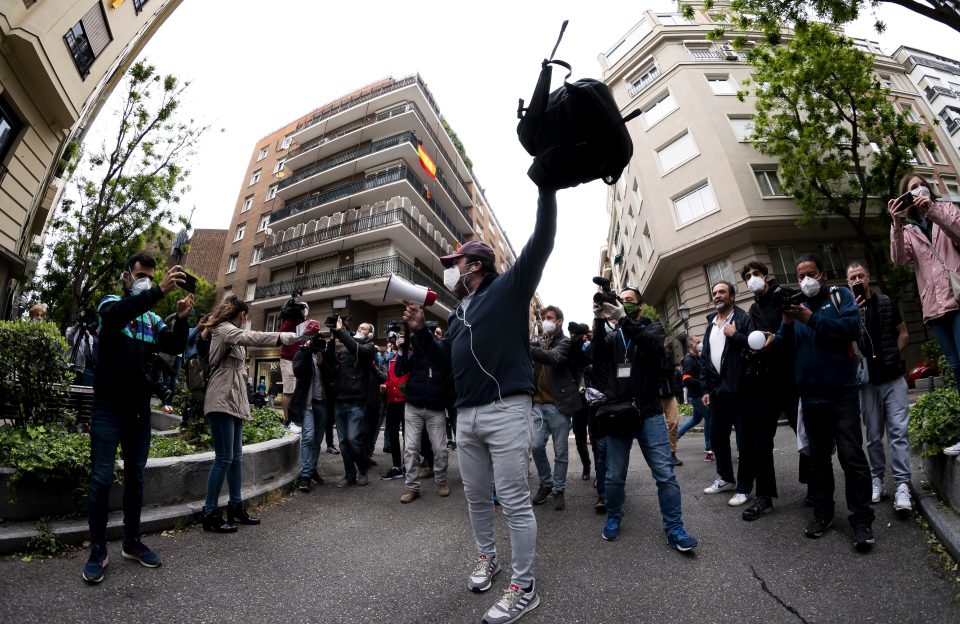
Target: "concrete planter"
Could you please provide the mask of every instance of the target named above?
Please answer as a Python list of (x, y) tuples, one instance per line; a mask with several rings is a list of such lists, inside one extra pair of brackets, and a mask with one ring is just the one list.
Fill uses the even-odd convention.
[(924, 459), (924, 469), (932, 487), (943, 501), (947, 502), (954, 510), (960, 510), (960, 458), (939, 454), (938, 455)]
[[(210, 452), (176, 457), (149, 459), (145, 467), (144, 508), (161, 507), (202, 501), (205, 497), (208, 474), (214, 459), (214, 452)], [(17, 486), (17, 501), (11, 504), (8, 483), (14, 469), (0, 466), (0, 518), (9, 522), (34, 521), (43, 517), (54, 517), (76, 513), (75, 495), (71, 488), (62, 484), (25, 480)], [(299, 436), (288, 434), (282, 438), (246, 446), (243, 451), (242, 480), (245, 488), (258, 488), (264, 484), (295, 477), (299, 469)], [(110, 511), (122, 510), (122, 486), (114, 484), (110, 498)]]

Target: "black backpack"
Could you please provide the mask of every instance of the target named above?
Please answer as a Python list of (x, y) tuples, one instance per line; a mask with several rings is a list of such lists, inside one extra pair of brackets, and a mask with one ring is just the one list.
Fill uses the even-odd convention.
[[(557, 42), (549, 59), (543, 60), (540, 75), (529, 106), (525, 109), (523, 98), (519, 102), (517, 131), (520, 142), (534, 160), (527, 174), (538, 186), (557, 189), (573, 187), (599, 178), (609, 185), (616, 183), (633, 154), (633, 145), (625, 123), (641, 113), (637, 110), (625, 117), (621, 116), (609, 87), (595, 79), (581, 79), (572, 83), (566, 82), (573, 72), (571, 66), (565, 62), (553, 59), (568, 22), (564, 21)], [(564, 84), (552, 93), (548, 93), (552, 75), (552, 64), (567, 68)]]

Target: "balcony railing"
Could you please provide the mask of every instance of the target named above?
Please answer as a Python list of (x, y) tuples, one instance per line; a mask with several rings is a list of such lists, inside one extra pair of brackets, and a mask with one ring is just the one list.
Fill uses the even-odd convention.
[(294, 175), (281, 181), (278, 186), (279, 191), (305, 179), (336, 167), (350, 161), (405, 143), (409, 143), (415, 147), (418, 145), (414, 132), (404, 132), (399, 134), (353, 148), (347, 151), (317, 162), (304, 168), (298, 169)]
[[(333, 130), (294, 148), (288, 153), (288, 160), (318, 146), (355, 131), (359, 129), (408, 112), (413, 112), (417, 117), (437, 147), (441, 155), (450, 166), (465, 195), (469, 196), (466, 185), (453, 166), (454, 161), (446, 151), (420, 109), (412, 101), (365, 117)], [(461, 212), (468, 222), (473, 223), (465, 210), (460, 208)], [(442, 178), (444, 172), (438, 171), (438, 179)], [(446, 185), (445, 180), (440, 180), (442, 184)], [(450, 189), (446, 187), (448, 191), (454, 197)]]
[(925, 88), (925, 94), (928, 101), (932, 103), (940, 95), (951, 98), (956, 98), (959, 96), (952, 89), (940, 86), (929, 86)]
[(436, 216), (447, 226), (459, 242), (464, 240), (462, 232), (458, 229), (430, 195), (425, 184), (404, 164), (396, 168), (370, 176), (362, 180), (339, 186), (287, 205), (271, 214), (271, 222), (276, 222), (280, 220), (317, 206), (344, 198), (354, 194), (406, 180), (410, 183), (413, 188), (429, 206)]
[(649, 85), (660, 75), (660, 70), (655, 66), (652, 70), (642, 75), (640, 79), (636, 81), (630, 89), (628, 89), (628, 95), (632, 97), (644, 90)]
[(376, 230), (399, 224), (403, 224), (412, 232), (438, 257), (446, 254), (446, 250), (441, 248), (434, 238), (430, 236), (411, 214), (402, 209), (395, 209), (382, 213), (365, 217), (326, 228), (264, 248), (263, 253), (263, 259), (267, 259), (316, 245), (323, 242), (347, 236)]
[(404, 258), (395, 255), (361, 262), (351, 265), (300, 276), (287, 280), (275, 282), (258, 287), (255, 292), (255, 300), (271, 298), (286, 295), (295, 291), (308, 291), (337, 286), (370, 279), (384, 278), (394, 273), (416, 284), (428, 287), (436, 292), (440, 301), (452, 309), (458, 303), (451, 293)]

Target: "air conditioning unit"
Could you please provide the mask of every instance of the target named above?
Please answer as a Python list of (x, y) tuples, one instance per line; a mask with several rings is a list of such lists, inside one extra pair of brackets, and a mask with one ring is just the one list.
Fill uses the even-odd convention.
[(736, 50), (734, 50), (732, 46), (728, 45), (721, 45), (720, 48), (722, 54), (726, 60), (733, 60), (731, 61), (739, 60), (739, 56)]

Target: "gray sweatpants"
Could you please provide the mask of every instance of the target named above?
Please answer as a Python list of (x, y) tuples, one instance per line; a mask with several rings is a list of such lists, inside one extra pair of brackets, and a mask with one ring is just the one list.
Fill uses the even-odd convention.
[(530, 412), (532, 408), (531, 396), (514, 395), (487, 405), (459, 409), (457, 427), (459, 462), (470, 519), (479, 553), (491, 557), (496, 555), (494, 523), (493, 485), (510, 529), (512, 552), (512, 581), (521, 587), (528, 587), (534, 580), (532, 569), (535, 556), (537, 524), (532, 508), (528, 479), (528, 455), (531, 445)]
[(426, 429), (434, 454), (434, 468), (435, 482), (437, 486), (447, 483), (448, 456), (446, 430), (446, 416), (444, 410), (434, 410), (414, 406), (408, 402), (405, 406), (404, 445), (405, 487), (418, 492), (421, 484), (419, 476), (422, 432)]
[(906, 381), (902, 376), (892, 381), (881, 384), (868, 383), (860, 387), (860, 400), (863, 422), (866, 430), (867, 454), (872, 478), (884, 478), (885, 459), (883, 445), (884, 428), (888, 439), (891, 468), (896, 484), (909, 483), (911, 477), (908, 435), (909, 407)]

